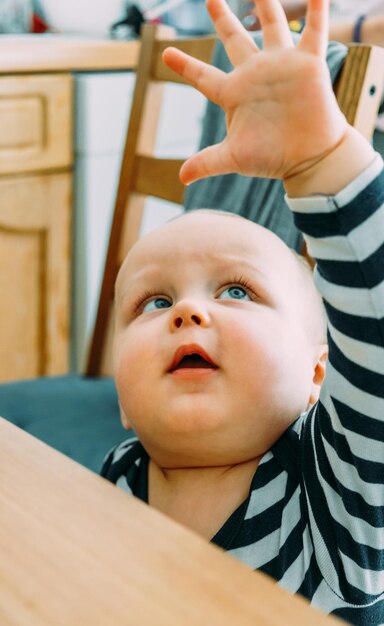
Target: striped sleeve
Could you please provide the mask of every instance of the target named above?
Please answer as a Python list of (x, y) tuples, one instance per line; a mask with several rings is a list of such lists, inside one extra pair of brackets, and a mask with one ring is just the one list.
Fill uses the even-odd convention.
[(315, 281), (324, 301), (328, 320), (329, 362), (319, 402), (309, 413), (304, 423), (301, 438), (305, 499), (318, 565), (325, 580), (335, 593), (354, 606), (363, 606), (376, 602), (384, 592), (384, 175), (379, 155), (372, 165), (347, 187), (333, 198), (317, 197), (287, 201), (294, 212), (296, 225), (304, 234), (310, 255), (316, 260)]

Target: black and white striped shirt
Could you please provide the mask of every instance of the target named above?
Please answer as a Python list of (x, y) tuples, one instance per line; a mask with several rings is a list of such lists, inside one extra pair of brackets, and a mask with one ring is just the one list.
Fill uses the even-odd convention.
[[(309, 252), (316, 260), (315, 282), (324, 299), (328, 320), (329, 360), (319, 402), (307, 413), (301, 416), (263, 457), (254, 476), (248, 498), (228, 519), (212, 541), (245, 563), (270, 575), (284, 588), (305, 595), (315, 606), (355, 624), (379, 626), (384, 623), (384, 246), (384, 175), (381, 158), (377, 157), (376, 161), (350, 185), (334, 197), (317, 197), (288, 200), (298, 227), (305, 235)], [(148, 456), (139, 442), (135, 439), (124, 443), (108, 454), (101, 474), (122, 488), (144, 500), (148, 499)]]

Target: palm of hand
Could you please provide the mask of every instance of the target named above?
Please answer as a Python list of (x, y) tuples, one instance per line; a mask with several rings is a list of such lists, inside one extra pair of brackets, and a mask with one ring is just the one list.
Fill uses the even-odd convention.
[[(346, 123), (336, 103), (326, 64), (323, 60), (291, 47), (290, 49), (257, 53), (227, 76), (218, 95), (218, 102), (226, 112), (227, 136), (223, 143), (217, 146), (221, 154), (221, 160), (232, 171), (237, 171), (244, 175), (253, 175), (257, 171), (259, 177), (285, 178), (299, 171), (309, 163), (319, 158), (340, 140)], [(318, 132), (319, 127), (326, 129), (320, 136)], [(282, 76), (281, 67), (285, 70)]]

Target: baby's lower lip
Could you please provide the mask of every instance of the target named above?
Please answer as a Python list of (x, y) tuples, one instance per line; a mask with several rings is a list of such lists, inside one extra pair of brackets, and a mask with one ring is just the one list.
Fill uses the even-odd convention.
[(169, 372), (173, 377), (182, 378), (201, 378), (205, 377), (210, 376), (218, 371), (218, 367), (196, 367), (190, 368), (180, 368)]

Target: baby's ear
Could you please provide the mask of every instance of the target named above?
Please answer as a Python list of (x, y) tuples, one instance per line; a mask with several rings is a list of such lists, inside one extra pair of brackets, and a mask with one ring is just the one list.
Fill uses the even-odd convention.
[(313, 372), (313, 377), (310, 398), (309, 396), (308, 408), (314, 404), (319, 398), (321, 386), (324, 380), (326, 371), (326, 363), (328, 356), (328, 348), (327, 344), (321, 344), (316, 351), (314, 367)]
[(126, 415), (119, 401), (120, 415), (121, 421), (124, 428), (128, 430), (132, 428), (129, 418)]

